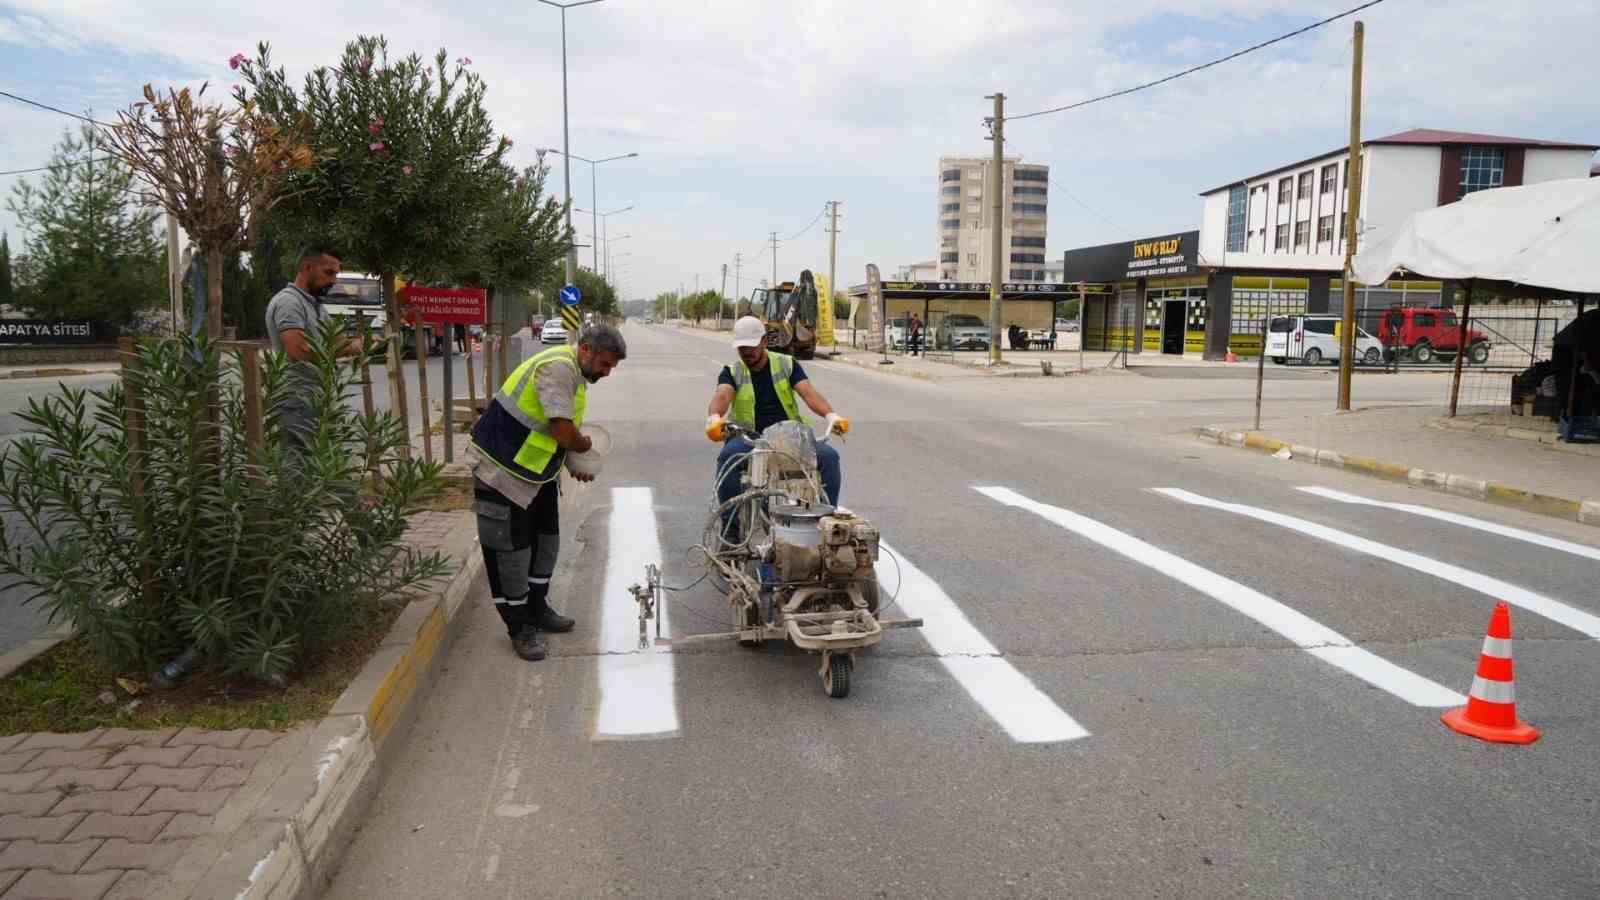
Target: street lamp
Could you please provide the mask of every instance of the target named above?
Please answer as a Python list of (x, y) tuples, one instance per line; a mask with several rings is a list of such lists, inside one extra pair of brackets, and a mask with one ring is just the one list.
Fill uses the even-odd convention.
[[(542, 4), (557, 8), (561, 11), (563, 108), (563, 150), (570, 149), (570, 134), (568, 104), (566, 36), (566, 10), (601, 2), (601, 0), (578, 0), (563, 3), (556, 0), (538, 0)], [(565, 194), (567, 211), (566, 222), (568, 235), (572, 234), (571, 217), (571, 200), (570, 161), (564, 167)], [(576, 265), (576, 247), (569, 249), (565, 262), (566, 283), (573, 283)]]
[[(599, 243), (605, 243), (605, 224), (609, 216), (633, 210), (634, 206), (630, 205), (625, 207), (606, 212), (597, 212), (593, 210), (587, 210), (577, 209), (578, 212), (588, 212), (594, 217), (600, 219), (601, 229), (594, 235)], [(598, 257), (597, 253), (595, 269), (599, 275)]]
[[(576, 160), (589, 163), (591, 167), (592, 206), (597, 210), (598, 205), (597, 192), (597, 180), (596, 171), (599, 164), (623, 159), (636, 158), (640, 155), (635, 152), (608, 157), (596, 160), (552, 148), (540, 148), (540, 152), (546, 152), (559, 153), (568, 158), (564, 167), (570, 166), (570, 160)], [(598, 255), (597, 253), (593, 264), (598, 272)], [(592, 230), (596, 224), (592, 221)], [(570, 206), (570, 193), (568, 200)]]
[[(605, 243), (604, 260), (605, 264), (603, 278), (609, 280), (613, 271), (613, 257), (611, 251), (611, 247), (614, 242), (630, 239), (633, 235), (628, 234), (613, 238), (606, 237)], [(632, 254), (623, 253), (615, 258), (621, 258)]]

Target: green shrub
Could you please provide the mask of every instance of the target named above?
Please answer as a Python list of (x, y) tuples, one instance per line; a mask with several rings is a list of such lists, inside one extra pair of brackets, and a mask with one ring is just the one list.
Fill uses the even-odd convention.
[[(375, 601), (400, 602), (399, 595), (445, 574), (448, 562), (438, 553), (422, 555), (401, 544), (409, 517), (440, 490), (439, 466), (402, 456), (408, 437), (393, 414), (362, 415), (348, 404), (360, 374), (358, 364), (333, 356), (342, 339), (336, 322), (311, 338), (317, 382), (310, 400), (313, 426), (297, 455), (279, 414), (290, 397), (289, 363), (280, 353), (263, 355), (264, 431), (257, 462), (252, 465), (246, 444), (245, 405), (237, 367), (224, 366), (217, 348), (203, 339), (140, 343), (122, 384), (91, 392), (64, 388), (59, 395), (28, 401), (25, 435), (0, 454), (0, 575), (32, 590), (26, 601), (43, 604), (52, 620), (69, 620), (105, 660), (123, 670), (149, 670), (190, 649), (229, 674), (282, 682), (306, 655), (339, 639), (358, 604)], [(130, 390), (143, 398), (145, 449), (137, 467), (127, 424)]]

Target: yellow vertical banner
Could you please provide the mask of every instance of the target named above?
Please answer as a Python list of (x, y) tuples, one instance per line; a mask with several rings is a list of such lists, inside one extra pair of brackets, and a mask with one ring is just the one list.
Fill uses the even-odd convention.
[(833, 288), (827, 276), (814, 276), (818, 292), (817, 315), (817, 346), (836, 344), (833, 304)]

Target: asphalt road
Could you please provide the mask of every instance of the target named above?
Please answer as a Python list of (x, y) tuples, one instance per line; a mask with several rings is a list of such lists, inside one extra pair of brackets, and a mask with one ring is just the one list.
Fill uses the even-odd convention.
[[(861, 659), (849, 699), (824, 697), (813, 658), (778, 646), (752, 651), (728, 643), (644, 655), (627, 653), (633, 621), (625, 587), (658, 552), (672, 584), (696, 578), (683, 562), (702, 525), (715, 452), (699, 432), (722, 344), (658, 327), (629, 327), (630, 358), (591, 392), (590, 412), (616, 439), (595, 511), (576, 527), (583, 551), (562, 561), (555, 602), (581, 621), (542, 664), (517, 660), (488, 601), (479, 603), (326, 896), (972, 897), (977, 896), (1595, 896), (1600, 890), (1600, 713), (1598, 548), (1592, 529), (1197, 442), (1185, 429), (1254, 402), (1249, 382), (1152, 380), (1126, 374), (1036, 381), (926, 383), (824, 362), (806, 364), (817, 385), (856, 426), (844, 448), (846, 504), (875, 521), (899, 557), (900, 607), (931, 622), (922, 632), (897, 631)], [(1513, 599), (1521, 715), (1545, 731), (1531, 748), (1484, 744), (1446, 730), (1437, 718), (1468, 689), (1494, 599)], [(1394, 508), (1356, 505), (1297, 489), (1308, 485), (1453, 513), (1570, 542), (1543, 546)], [(669, 602), (669, 634), (723, 631), (723, 602), (705, 583)], [(1362, 402), (1427, 403), (1438, 385), (1425, 377), (1360, 381)], [(1277, 408), (1327, 409), (1332, 382), (1293, 380), (1275, 386)]]

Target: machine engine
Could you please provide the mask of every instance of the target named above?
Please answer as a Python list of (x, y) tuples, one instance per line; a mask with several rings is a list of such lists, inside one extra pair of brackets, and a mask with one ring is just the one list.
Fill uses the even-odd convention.
[(846, 511), (824, 506), (780, 507), (774, 511), (774, 563), (779, 580), (787, 584), (808, 583), (820, 585), (872, 579), (879, 552), (879, 531), (871, 523)]

